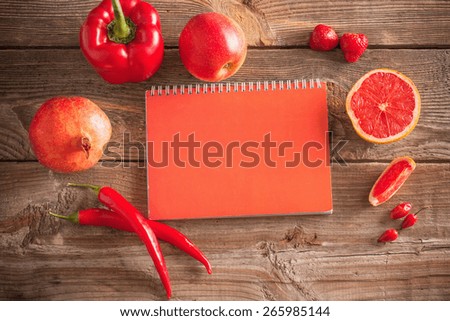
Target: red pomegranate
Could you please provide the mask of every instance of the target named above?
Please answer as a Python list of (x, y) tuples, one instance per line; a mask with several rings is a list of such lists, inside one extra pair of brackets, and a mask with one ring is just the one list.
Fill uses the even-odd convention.
[(39, 162), (54, 171), (65, 173), (80, 171), (88, 169), (95, 165), (102, 156), (104, 146), (107, 144), (111, 136), (111, 124), (106, 114), (93, 102), (83, 97), (55, 97), (45, 102), (38, 110), (31, 122), (29, 130), (29, 137), (32, 148)]

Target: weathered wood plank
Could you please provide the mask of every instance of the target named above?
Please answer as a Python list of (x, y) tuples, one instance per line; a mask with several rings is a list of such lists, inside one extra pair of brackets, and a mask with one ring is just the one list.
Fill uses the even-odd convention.
[[(319, 23), (331, 24), (338, 33), (351, 32), (365, 33), (368, 37), (371, 45), (380, 46), (427, 47), (450, 46), (450, 38), (447, 33), (450, 27), (450, 2), (435, 0), (395, 1), (362, 1), (352, 2), (336, 0), (319, 3), (313, 0), (298, 1), (248, 0), (180, 1), (156, 0), (151, 2), (160, 13), (164, 38), (167, 46), (177, 46), (180, 32), (189, 19), (196, 14), (209, 11), (217, 11), (233, 17), (242, 25), (251, 46), (307, 46), (310, 31)], [(79, 29), (89, 11), (98, 4), (99, 0), (79, 1), (59, 0), (25, 1), (3, 0), (0, 4), (0, 46), (78, 46), (78, 35)]]
[[(172, 280), (175, 300), (442, 300), (450, 300), (450, 218), (448, 214), (448, 204), (450, 165), (419, 163), (417, 169), (395, 197), (386, 204), (375, 208), (366, 201), (371, 184), (386, 165), (379, 163), (370, 164), (332, 165), (335, 213), (329, 216), (288, 216), (178, 221), (167, 222), (186, 234), (202, 249), (212, 262), (214, 273), (209, 277), (200, 264), (166, 243), (163, 247)], [(77, 226), (50, 217), (45, 213), (50, 209), (66, 214), (79, 209), (97, 205), (95, 198), (88, 191), (64, 187), (68, 181), (110, 184), (120, 191), (141, 210), (146, 211), (145, 170), (136, 163), (129, 164), (129, 168), (106, 168), (99, 165), (88, 172), (71, 175), (53, 174), (35, 162), (0, 163), (0, 193), (1, 197), (0, 220), (0, 299), (89, 300), (164, 300), (164, 291), (145, 249), (134, 235), (104, 228)], [(376, 238), (385, 228), (396, 227), (401, 223), (390, 221), (388, 211), (399, 202), (405, 200), (411, 201), (415, 208), (430, 204), (433, 208), (423, 213), (415, 227), (401, 232), (399, 239), (395, 243), (383, 245), (376, 243)]]
[[(344, 160), (391, 160), (395, 155), (410, 154), (417, 160), (450, 160), (450, 137), (448, 129), (450, 125), (450, 80), (449, 76), (450, 50), (368, 50), (357, 64), (349, 64), (344, 61), (341, 52), (318, 53), (307, 49), (281, 49), (259, 50), (254, 49), (249, 51), (247, 60), (242, 68), (230, 81), (246, 81), (319, 77), (329, 82), (329, 123), (336, 143), (341, 140), (349, 141), (339, 152)], [(139, 84), (111, 85), (104, 82), (85, 61), (79, 50), (0, 50), (0, 94), (3, 98), (0, 102), (0, 160), (34, 160), (27, 137), (29, 124), (37, 108), (49, 97), (61, 95), (81, 95), (94, 100), (106, 111), (113, 124), (113, 141), (121, 144), (110, 151), (120, 153), (125, 160), (144, 160), (143, 149), (139, 155), (137, 146), (141, 146), (145, 142), (144, 91), (152, 85), (185, 84), (198, 82), (184, 68), (175, 49), (167, 50), (163, 65), (156, 75), (148, 81)], [(345, 97), (352, 84), (367, 71), (378, 67), (387, 67), (399, 70), (412, 78), (422, 95), (422, 113), (418, 125), (412, 134), (402, 141), (382, 146), (366, 143), (356, 135), (345, 112)]]

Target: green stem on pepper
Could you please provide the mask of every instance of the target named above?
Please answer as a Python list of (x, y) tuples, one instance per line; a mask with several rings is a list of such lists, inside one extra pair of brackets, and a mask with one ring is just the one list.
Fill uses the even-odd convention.
[(79, 212), (76, 212), (67, 216), (58, 214), (53, 212), (49, 211), (49, 214), (55, 217), (69, 221), (76, 224), (79, 224), (78, 213)]
[[(129, 232), (135, 232), (132, 226), (120, 215), (110, 210), (99, 208), (92, 208), (90, 209), (81, 210), (66, 216), (54, 213), (50, 211), (49, 214), (61, 219), (67, 220), (75, 224), (97, 226), (103, 226)], [(144, 224), (149, 225), (153, 230), (157, 238), (169, 243), (177, 247), (188, 254), (195, 259), (202, 263), (205, 267), (208, 273), (211, 274), (212, 270), (211, 265), (206, 257), (195, 244), (179, 231), (165, 224), (149, 219), (145, 219)]]
[(117, 43), (126, 44), (132, 41), (135, 37), (136, 25), (129, 18), (124, 16), (122, 7), (119, 0), (112, 0), (112, 4), (114, 13), (114, 20), (109, 23), (107, 27), (108, 29), (108, 36), (109, 40)]
[(97, 195), (98, 195), (101, 188), (101, 186), (89, 184), (77, 183), (68, 183), (67, 186), (72, 187), (83, 187), (92, 189), (96, 194)]
[(130, 227), (141, 239), (146, 246), (149, 253), (153, 261), (162, 282), (166, 290), (167, 296), (169, 299), (171, 295), (171, 288), (169, 275), (163, 255), (157, 238), (152, 228), (146, 223), (145, 219), (140, 212), (119, 193), (115, 190), (106, 186), (100, 186), (88, 184), (81, 184), (69, 183), (68, 186), (81, 187), (86, 187), (92, 189), (96, 194), (99, 201), (110, 209), (118, 214), (128, 223)]

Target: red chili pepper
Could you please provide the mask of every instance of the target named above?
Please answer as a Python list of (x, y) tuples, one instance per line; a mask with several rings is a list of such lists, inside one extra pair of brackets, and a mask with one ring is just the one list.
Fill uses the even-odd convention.
[[(134, 232), (128, 221), (124, 220), (119, 214), (109, 210), (97, 208), (90, 208), (92, 209), (81, 210), (67, 216), (57, 214), (50, 212), (53, 216), (67, 220), (77, 224), (96, 226), (103, 226), (129, 232)], [(149, 225), (153, 230), (157, 238), (173, 245), (185, 252), (203, 264), (210, 275), (212, 272), (211, 265), (205, 256), (187, 237), (177, 230), (165, 224), (152, 220), (146, 219), (145, 223)]]
[(73, 184), (69, 183), (68, 186), (89, 187), (97, 194), (99, 201), (118, 214), (127, 222), (133, 230), (141, 239), (146, 246), (149, 253), (152, 259), (167, 293), (167, 297), (170, 298), (171, 294), (171, 286), (168, 272), (163, 255), (162, 254), (158, 240), (153, 230), (146, 222), (146, 220), (138, 210), (122, 196), (122, 195), (112, 188), (106, 186), (104, 187), (87, 184)]
[(407, 202), (405, 202), (398, 205), (391, 211), (390, 216), (394, 220), (405, 217), (408, 214), (412, 207), (411, 203)]
[(412, 226), (417, 222), (418, 218), (413, 214), (408, 214), (403, 221), (400, 228), (405, 229)]
[(164, 47), (159, 16), (155, 8), (148, 3), (140, 0), (104, 0), (90, 12), (80, 30), (79, 38), (81, 50), (86, 58), (104, 80), (114, 84), (120, 84), (126, 82), (141, 82), (152, 76), (160, 67), (163, 57)]
[(398, 233), (396, 229), (388, 229), (379, 237), (378, 242), (390, 242), (395, 241), (398, 237)]
[(417, 221), (418, 220), (417, 215), (423, 210), (427, 208), (429, 208), (429, 206), (425, 207), (420, 209), (420, 210), (413, 214), (411, 213), (406, 216), (403, 221), (401, 225), (401, 228), (404, 229), (408, 228), (414, 225)]

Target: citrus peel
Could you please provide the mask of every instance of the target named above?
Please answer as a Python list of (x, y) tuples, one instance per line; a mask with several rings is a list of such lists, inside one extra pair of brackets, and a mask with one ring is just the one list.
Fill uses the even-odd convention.
[(346, 110), (354, 128), (358, 135), (365, 140), (373, 143), (382, 144), (391, 143), (399, 140), (407, 136), (415, 127), (419, 119), (421, 106), (420, 94), (412, 81), (408, 77), (397, 71), (389, 69), (376, 69), (367, 73), (356, 82), (348, 93), (346, 101)]
[(370, 192), (369, 197), (369, 201), (371, 205), (376, 206), (380, 205), (388, 200), (397, 192), (414, 170), (416, 166), (416, 164), (412, 158), (407, 156), (402, 156), (394, 159), (381, 174), (376, 181), (373, 186)]

